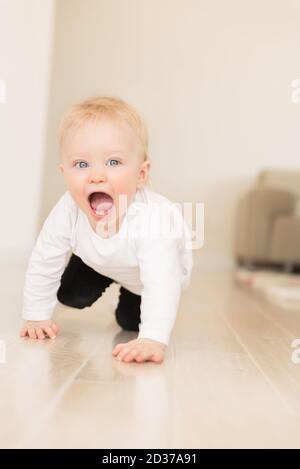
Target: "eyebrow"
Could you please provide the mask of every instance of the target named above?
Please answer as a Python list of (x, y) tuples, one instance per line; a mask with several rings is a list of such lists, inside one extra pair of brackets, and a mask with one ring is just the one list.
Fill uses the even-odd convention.
[[(74, 159), (72, 158), (82, 157), (89, 158), (90, 156), (90, 154), (86, 153), (74, 153), (67, 155), (68, 157)], [(103, 157), (107, 157), (111, 155), (120, 155), (124, 157), (126, 157), (126, 155), (122, 152), (118, 150), (114, 151), (109, 152), (109, 155)]]

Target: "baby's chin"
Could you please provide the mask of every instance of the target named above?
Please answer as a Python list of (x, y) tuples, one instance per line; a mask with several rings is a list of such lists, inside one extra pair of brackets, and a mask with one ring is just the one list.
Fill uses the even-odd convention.
[(127, 210), (117, 210), (114, 206), (108, 215), (100, 216), (102, 215), (97, 216), (96, 214), (91, 211), (88, 211), (87, 216), (89, 220), (90, 224), (95, 232), (99, 234), (103, 237), (109, 237), (113, 235), (118, 232), (121, 226), (123, 220)]

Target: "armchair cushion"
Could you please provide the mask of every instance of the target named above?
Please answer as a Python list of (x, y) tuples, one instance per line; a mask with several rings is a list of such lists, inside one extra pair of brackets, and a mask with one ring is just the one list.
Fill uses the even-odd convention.
[(242, 197), (238, 206), (237, 215), (235, 246), (235, 256), (238, 261), (269, 263), (300, 263), (300, 218), (297, 214), (296, 208), (300, 200), (300, 171), (280, 170), (262, 171), (255, 187)]

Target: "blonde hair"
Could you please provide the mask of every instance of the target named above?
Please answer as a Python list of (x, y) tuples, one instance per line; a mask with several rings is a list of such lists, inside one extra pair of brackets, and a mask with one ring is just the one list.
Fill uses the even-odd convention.
[(145, 122), (135, 109), (125, 101), (115, 97), (107, 96), (101, 97), (94, 97), (81, 102), (75, 105), (68, 110), (63, 117), (60, 123), (58, 132), (59, 145), (61, 149), (65, 135), (70, 128), (77, 128), (89, 121), (95, 120), (105, 116), (110, 118), (113, 120), (127, 123), (134, 132), (142, 148), (144, 161), (148, 160), (148, 134)]

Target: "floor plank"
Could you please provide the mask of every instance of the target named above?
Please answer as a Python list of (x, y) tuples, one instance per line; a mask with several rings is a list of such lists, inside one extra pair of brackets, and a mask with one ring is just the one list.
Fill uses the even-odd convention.
[(118, 286), (113, 284), (92, 307), (78, 310), (58, 305), (54, 315), (62, 330), (55, 341), (36, 341), (18, 338), (23, 285), (26, 262), (15, 264), (3, 264), (1, 292), (2, 306), (0, 339), (5, 346), (5, 362), (0, 364), (0, 420), (0, 448), (186, 448), (299, 447), (300, 399), (300, 366), (291, 361), (291, 340), (300, 337), (300, 311), (287, 311), (273, 305), (264, 298), (236, 285), (231, 272), (194, 272), (190, 287), (183, 292), (178, 316), (165, 361), (161, 364), (147, 363), (120, 363), (112, 357), (111, 352), (115, 344), (136, 337), (136, 333), (121, 330), (114, 320)]

